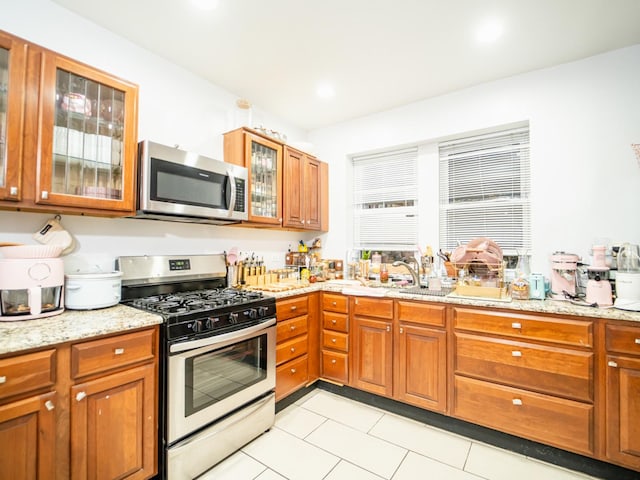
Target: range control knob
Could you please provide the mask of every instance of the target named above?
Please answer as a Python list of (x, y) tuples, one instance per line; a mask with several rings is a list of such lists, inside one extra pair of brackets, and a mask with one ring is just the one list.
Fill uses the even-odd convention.
[(208, 330), (210, 330), (214, 328), (214, 320), (212, 317), (208, 317), (205, 323), (205, 328)]
[(264, 306), (260, 306), (258, 310), (258, 313), (260, 317), (265, 317), (268, 313), (268, 307)]
[(232, 324), (237, 324), (238, 322), (238, 313), (230, 313), (229, 316), (229, 322)]
[(191, 327), (193, 331), (193, 332), (198, 333), (202, 331), (202, 322), (199, 320), (195, 320), (197, 321), (194, 321)]
[(255, 308), (251, 308), (248, 312), (248, 315), (250, 319), (254, 319), (258, 318), (258, 312)]

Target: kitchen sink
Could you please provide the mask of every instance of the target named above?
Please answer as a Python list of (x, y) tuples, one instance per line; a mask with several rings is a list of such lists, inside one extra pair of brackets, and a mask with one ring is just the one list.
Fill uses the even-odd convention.
[(446, 296), (451, 292), (451, 288), (444, 288), (440, 291), (430, 290), (425, 286), (412, 286), (408, 287), (400, 288), (396, 290), (399, 293), (417, 295), (415, 294), (421, 295), (442, 296)]

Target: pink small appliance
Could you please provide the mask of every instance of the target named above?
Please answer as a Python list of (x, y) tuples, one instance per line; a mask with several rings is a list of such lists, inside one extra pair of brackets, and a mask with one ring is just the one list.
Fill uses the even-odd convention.
[(559, 300), (567, 299), (564, 292), (570, 295), (576, 295), (576, 281), (577, 265), (580, 258), (577, 254), (566, 253), (562, 251), (556, 251), (551, 256), (551, 290), (552, 298)]
[(609, 278), (610, 269), (606, 264), (606, 247), (602, 245), (594, 245), (592, 248), (593, 258), (592, 265), (587, 268), (588, 279), (586, 289), (586, 302), (590, 304), (596, 304), (599, 306), (611, 306), (613, 303), (612, 290)]
[(12, 321), (34, 319), (56, 315), (64, 312), (64, 265), (61, 258), (5, 258), (0, 260), (0, 321)]

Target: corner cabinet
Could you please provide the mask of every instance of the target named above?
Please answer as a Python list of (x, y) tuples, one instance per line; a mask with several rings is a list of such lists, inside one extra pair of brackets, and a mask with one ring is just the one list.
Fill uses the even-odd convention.
[(0, 146), (0, 208), (62, 213), (89, 214), (104, 216), (123, 216), (133, 213), (135, 206), (135, 193), (138, 87), (131, 83), (36, 45), (0, 32)]
[(224, 161), (247, 168), (249, 175), (249, 220), (239, 225), (302, 230), (328, 231), (328, 165), (312, 156), (292, 148), (279, 141), (266, 136), (254, 130), (243, 127), (224, 134)]
[(639, 426), (640, 410), (640, 328), (626, 324), (617, 324), (609, 321), (606, 326), (605, 338), (606, 352), (606, 456), (608, 460), (635, 470), (640, 470), (640, 430)]

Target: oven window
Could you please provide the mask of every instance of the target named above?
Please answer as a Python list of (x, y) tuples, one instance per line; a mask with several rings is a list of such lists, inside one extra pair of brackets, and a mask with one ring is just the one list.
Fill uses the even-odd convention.
[(267, 335), (264, 334), (221, 349), (201, 354), (187, 359), (185, 365), (185, 416), (187, 417), (254, 384), (267, 378)]

